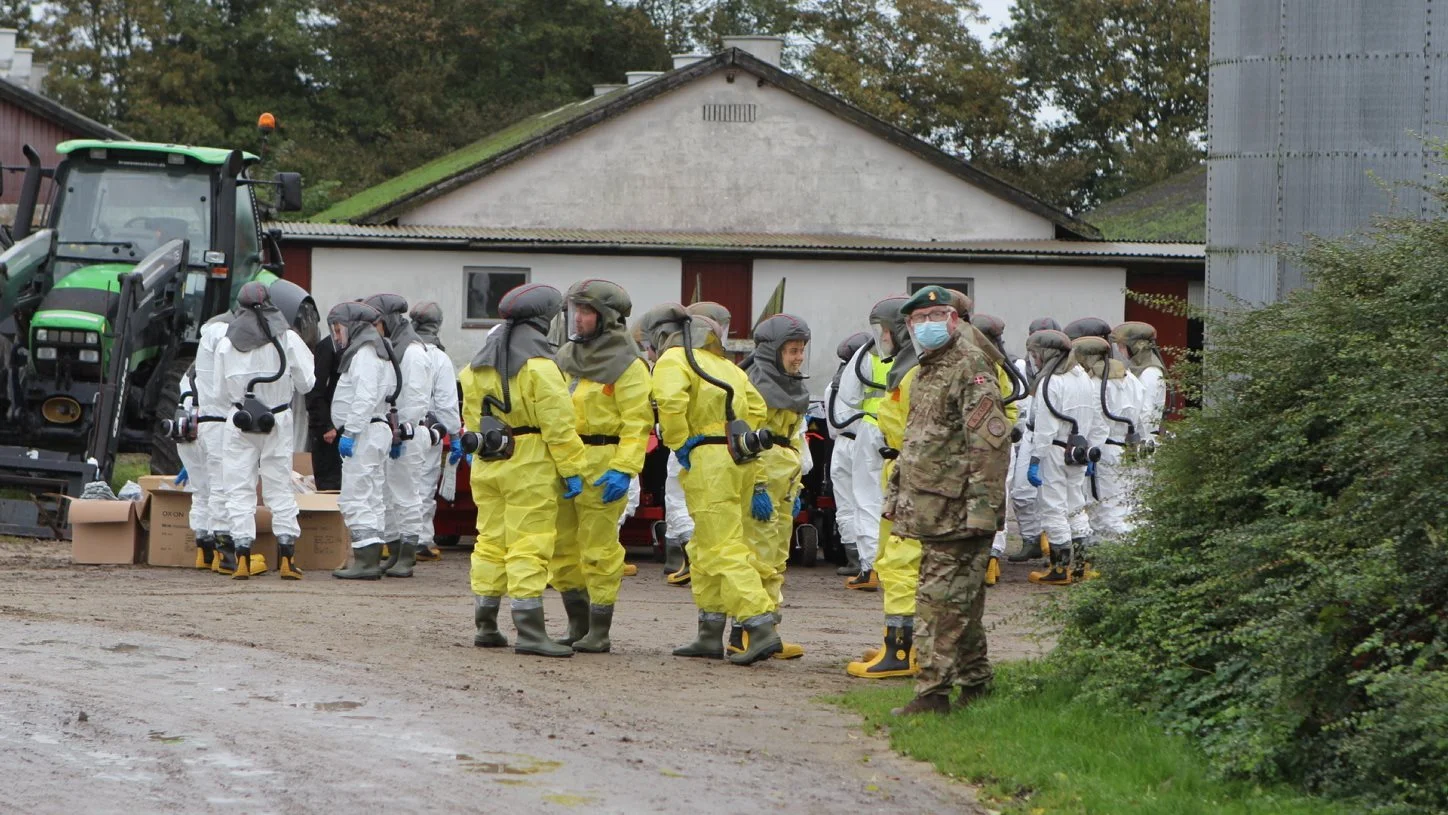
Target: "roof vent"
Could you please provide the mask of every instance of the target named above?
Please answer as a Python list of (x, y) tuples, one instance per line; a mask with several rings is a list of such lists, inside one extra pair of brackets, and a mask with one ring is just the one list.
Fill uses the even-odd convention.
[(764, 62), (776, 67), (780, 65), (785, 39), (779, 36), (761, 35), (750, 35), (748, 36), (732, 36), (723, 38), (723, 45), (726, 49), (731, 48), (736, 48), (749, 54)]
[(7, 78), (15, 84), (28, 86), (30, 76), (32, 68), (33, 49), (27, 48), (16, 48), (7, 73)]
[(630, 71), (626, 73), (627, 85), (632, 86), (647, 81), (665, 73), (661, 71)]
[(17, 44), (18, 30), (11, 28), (0, 28), (0, 72), (7, 72), (14, 57)]
[(598, 97), (603, 96), (626, 87), (626, 85), (620, 84), (595, 84), (593, 87), (593, 96)]
[(706, 54), (688, 53), (684, 54), (676, 54), (672, 56), (673, 64), (673, 68), (676, 70), (684, 68), (702, 61), (710, 56)]

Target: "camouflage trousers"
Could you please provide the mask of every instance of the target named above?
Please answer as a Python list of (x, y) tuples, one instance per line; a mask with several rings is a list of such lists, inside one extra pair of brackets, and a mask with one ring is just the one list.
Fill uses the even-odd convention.
[(994, 676), (987, 656), (987, 642), (982, 620), (986, 593), (984, 581), (991, 549), (992, 535), (924, 543), (916, 599), (917, 606), (914, 637), (920, 669), (915, 686), (916, 696), (949, 694), (953, 687), (972, 688), (989, 684)]

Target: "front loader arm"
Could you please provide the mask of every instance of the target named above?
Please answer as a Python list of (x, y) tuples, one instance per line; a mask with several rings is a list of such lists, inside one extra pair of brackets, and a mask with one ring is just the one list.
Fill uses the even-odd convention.
[(24, 313), (34, 309), (51, 287), (51, 260), (54, 255), (56, 232), (50, 229), (42, 229), (17, 242), (0, 255), (0, 318), (2, 322), (17, 311)]

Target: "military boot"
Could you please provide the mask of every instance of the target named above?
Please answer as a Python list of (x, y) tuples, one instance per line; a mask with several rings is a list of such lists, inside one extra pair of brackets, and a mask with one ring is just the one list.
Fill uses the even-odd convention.
[(843, 544), (846, 557), (845, 564), (837, 568), (836, 574), (842, 576), (854, 576), (860, 574), (860, 565), (858, 551), (858, 547), (853, 544)]
[(904, 706), (891, 710), (891, 715), (898, 717), (915, 715), (927, 713), (946, 714), (950, 713), (950, 698), (948, 694), (934, 694), (926, 696), (917, 696)]
[(236, 564), (232, 576), (232, 580), (246, 580), (250, 578), (251, 547), (252, 541), (245, 539), (235, 539), (235, 554)]
[(741, 653), (729, 655), (728, 660), (737, 665), (750, 665), (761, 660), (769, 658), (783, 650), (783, 642), (776, 631), (773, 614), (761, 614), (744, 621), (745, 635), (745, 650)]
[(418, 548), (415, 537), (408, 536), (403, 538), (398, 547), (398, 554), (388, 568), (384, 570), (384, 574), (389, 577), (409, 578), (413, 576), (413, 571), (416, 564)]
[(491, 648), (506, 647), (509, 643), (499, 630), (497, 620), (501, 603), (501, 596), (476, 596), (474, 613), (475, 631), (473, 643), (476, 647)]
[(382, 570), (380, 566), (382, 543), (374, 543), (365, 546), (352, 548), (348, 564), (344, 567), (335, 570), (331, 573), (335, 578), (351, 580), (379, 580), (382, 576)]
[(613, 605), (591, 605), (589, 611), (588, 630), (587, 635), (579, 639), (571, 645), (574, 651), (587, 653), (608, 653), (611, 648), (610, 632), (614, 609)]
[(1029, 578), (1030, 582), (1045, 585), (1069, 586), (1072, 582), (1069, 566), (1072, 552), (1071, 546), (1058, 546), (1048, 543), (1050, 558), (1048, 570), (1031, 572)]
[(392, 540), (384, 543), (380, 555), (381, 569), (384, 573), (396, 566), (401, 554), (401, 540)]
[(999, 580), (1001, 572), (999, 560), (998, 556), (993, 554), (989, 557), (985, 578), (985, 585), (989, 587), (995, 586)]
[(544, 611), (541, 597), (537, 598), (517, 599), (511, 600), (511, 615), (518, 635), (515, 646), (515, 653), (527, 654), (548, 657), (571, 657), (575, 653), (570, 645), (563, 645), (555, 642), (547, 637)]
[(195, 564), (195, 569), (206, 570), (212, 569), (216, 551), (216, 539), (209, 531), (202, 530), (196, 535), (197, 550)]
[(847, 589), (868, 591), (873, 592), (878, 590), (880, 586), (878, 576), (873, 568), (859, 572), (855, 577), (844, 582)]
[(213, 571), (226, 576), (233, 575), (237, 564), (234, 540), (228, 532), (215, 532), (217, 556), (213, 560)]
[(1009, 562), (1016, 563), (1039, 559), (1046, 557), (1045, 551), (1048, 547), (1046, 536), (1043, 532), (1040, 536), (1024, 543), (1021, 553), (1007, 557)]
[(665, 537), (664, 542), (664, 548), (665, 558), (663, 568), (663, 574), (667, 577), (679, 571), (683, 568), (685, 560), (685, 554), (682, 540)]
[(725, 615), (721, 612), (702, 612), (698, 613), (698, 631), (696, 641), (672, 650), (674, 656), (718, 659), (722, 659), (724, 655), (723, 639), (725, 624)]
[(577, 589), (560, 592), (561, 597), (568, 620), (568, 632), (566, 636), (555, 640), (560, 645), (570, 646), (575, 642), (587, 635), (590, 624), (590, 610), (589, 597), (587, 591), (583, 589)]
[(846, 673), (857, 678), (877, 679), (914, 676), (919, 670), (911, 663), (911, 653), (913, 646), (913, 618), (909, 617), (893, 618), (887, 626), (883, 646), (869, 660), (849, 663)]
[(962, 688), (952, 707), (953, 710), (962, 710), (969, 706), (976, 701), (990, 695), (992, 686), (988, 684)]
[(295, 566), (295, 538), (289, 535), (278, 536), (278, 573), (283, 580), (300, 580), (304, 577), (302, 570)]

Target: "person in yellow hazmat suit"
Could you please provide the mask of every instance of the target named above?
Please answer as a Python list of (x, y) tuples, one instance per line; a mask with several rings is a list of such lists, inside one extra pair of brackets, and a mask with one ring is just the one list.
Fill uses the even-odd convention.
[[(764, 588), (770, 597), (776, 626), (783, 620), (779, 610), (802, 477), (803, 421), (811, 399), (802, 371), (811, 335), (806, 322), (789, 314), (777, 314), (759, 323), (754, 330), (755, 351), (748, 372), (749, 379), (762, 396), (767, 408), (764, 428), (770, 432), (773, 446), (761, 452), (755, 465), (754, 486), (744, 527), (757, 561)], [(730, 634), (729, 653), (743, 653), (749, 647), (744, 629), (737, 624)], [(804, 653), (803, 646), (786, 642), (777, 659), (799, 658)]]
[(671, 304), (654, 308), (644, 316), (642, 330), (659, 356), (654, 369), (654, 394), (664, 444), (672, 450), (682, 469), (680, 480), (696, 531), (688, 546), (691, 569), (691, 588), (698, 611), (697, 640), (674, 650), (676, 656), (722, 659), (725, 620), (732, 615), (750, 636), (749, 648), (728, 657), (732, 663), (746, 665), (771, 657), (784, 647), (775, 629), (772, 605), (743, 532), (743, 516), (753, 501), (754, 462), (769, 437), (758, 432), (766, 417), (765, 401), (741, 370), (723, 356), (724, 329), (709, 316), (688, 314), (681, 305)]
[(630, 488), (641, 471), (653, 422), (650, 372), (627, 331), (626, 322), (633, 306), (625, 290), (612, 282), (593, 279), (574, 284), (566, 294), (566, 341), (558, 350), (557, 363), (569, 380), (578, 434), (586, 449), (585, 488), (577, 498), (559, 504), (557, 522), (558, 535), (551, 564), (551, 584), (562, 595), (569, 619), (568, 637), (558, 641), (580, 652), (603, 653), (611, 649), (610, 630), (624, 570), (624, 553), (617, 533)]
[(499, 303), (499, 314), (506, 320), (458, 376), (463, 392), (463, 417), (466, 430), (453, 446), (453, 457), (475, 454), (470, 486), (478, 509), (478, 534), (471, 561), (470, 581), (475, 597), (475, 646), (504, 648), (508, 642), (498, 629), (497, 618), (503, 594), (509, 595), (518, 653), (555, 657), (572, 657), (573, 649), (547, 638), (542, 600), (555, 543), (559, 502), (580, 496), (588, 457), (578, 434), (567, 382), (554, 359), (554, 348), (547, 338), (549, 322), (562, 308), (562, 295), (552, 287), (530, 283), (507, 292)]

